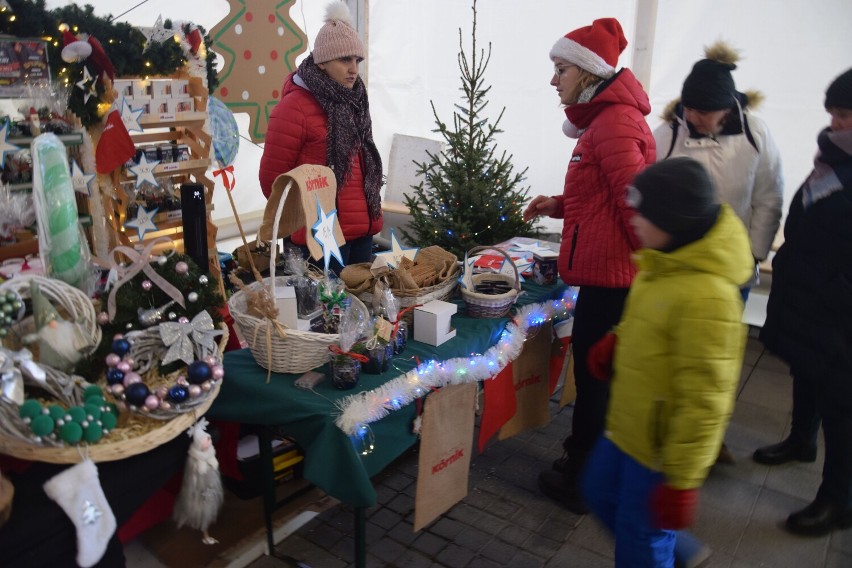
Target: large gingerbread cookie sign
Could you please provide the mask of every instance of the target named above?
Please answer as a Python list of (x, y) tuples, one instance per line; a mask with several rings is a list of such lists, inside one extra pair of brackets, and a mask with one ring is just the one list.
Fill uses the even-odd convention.
[(263, 142), (267, 131), (269, 114), (280, 98), (280, 90), (286, 76), (296, 69), (296, 57), (306, 50), (307, 38), (302, 30), (298, 28), (289, 16), (289, 11), (295, 0), (272, 2), (265, 0), (229, 0), (230, 13), (212, 28), (209, 34), (213, 42), (214, 50), (224, 58), (224, 65), (218, 76), (220, 83), (217, 96), (232, 112), (247, 112), (250, 116), (250, 137), (255, 142)]

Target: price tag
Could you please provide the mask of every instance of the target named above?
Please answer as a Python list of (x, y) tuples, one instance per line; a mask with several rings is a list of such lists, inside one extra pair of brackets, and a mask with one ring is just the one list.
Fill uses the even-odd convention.
[(390, 342), (393, 331), (393, 324), (381, 317), (376, 320), (376, 331), (378, 338), (386, 342)]
[(169, 172), (178, 171), (180, 168), (180, 164), (176, 162), (160, 164), (160, 172)]

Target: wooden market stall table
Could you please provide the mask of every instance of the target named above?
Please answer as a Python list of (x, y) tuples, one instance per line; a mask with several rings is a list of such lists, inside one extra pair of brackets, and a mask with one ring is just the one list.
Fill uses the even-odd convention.
[[(224, 358), (225, 376), (220, 393), (207, 414), (210, 418), (271, 427), (295, 440), (305, 453), (303, 477), (330, 495), (356, 509), (356, 565), (364, 565), (363, 537), (365, 509), (376, 504), (376, 493), (370, 479), (418, 441), (412, 429), (416, 405), (410, 404), (369, 425), (375, 439), (374, 449), (365, 456), (356, 451), (356, 443), (335, 424), (340, 411), (336, 403), (349, 396), (374, 389), (423, 363), (430, 360), (441, 361), (483, 353), (498, 342), (510, 318), (478, 319), (465, 315), (463, 301), (458, 299), (459, 312), (451, 320), (457, 331), (456, 337), (437, 347), (414, 341), (410, 337), (405, 351), (394, 358), (388, 371), (380, 375), (361, 374), (359, 383), (354, 389), (342, 391), (334, 388), (328, 375), (312, 392), (295, 387), (293, 382), (300, 375), (273, 373), (267, 384), (267, 371), (258, 365), (248, 349), (226, 352)], [(264, 498), (270, 554), (273, 549), (270, 518), (276, 500), (269, 442), (262, 439), (261, 446), (266, 479), (268, 483)], [(559, 298), (565, 289), (564, 285), (541, 286), (527, 281), (516, 305), (520, 307)], [(329, 368), (325, 365), (317, 370), (327, 374)]]

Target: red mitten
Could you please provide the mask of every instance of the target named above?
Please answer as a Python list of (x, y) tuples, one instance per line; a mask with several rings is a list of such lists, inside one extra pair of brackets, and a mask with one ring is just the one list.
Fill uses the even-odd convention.
[(678, 530), (685, 529), (693, 524), (698, 502), (699, 489), (676, 489), (661, 483), (654, 491), (651, 498), (652, 516), (654, 524), (661, 529)]
[(590, 374), (595, 378), (599, 380), (605, 381), (610, 379), (613, 371), (612, 366), (614, 350), (617, 342), (617, 334), (609, 332), (591, 346), (587, 354), (587, 368)]

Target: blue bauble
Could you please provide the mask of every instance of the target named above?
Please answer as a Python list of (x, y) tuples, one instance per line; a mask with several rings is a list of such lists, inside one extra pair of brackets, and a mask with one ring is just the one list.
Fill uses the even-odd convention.
[(168, 397), (172, 402), (177, 403), (181, 403), (188, 399), (189, 393), (187, 387), (180, 385), (175, 385), (170, 387), (168, 391)]
[(135, 382), (137, 383), (132, 383), (125, 389), (125, 398), (129, 404), (139, 407), (143, 406), (146, 399), (150, 394), (148, 387), (143, 382)]
[(122, 383), (124, 378), (124, 372), (116, 368), (111, 368), (107, 373), (106, 377), (109, 385), (112, 385)]
[(123, 338), (114, 340), (111, 345), (111, 351), (116, 354), (122, 357), (130, 350), (130, 342), (126, 339)]
[(212, 378), (212, 369), (210, 365), (203, 361), (195, 361), (189, 365), (187, 369), (187, 379), (192, 384), (200, 384)]

